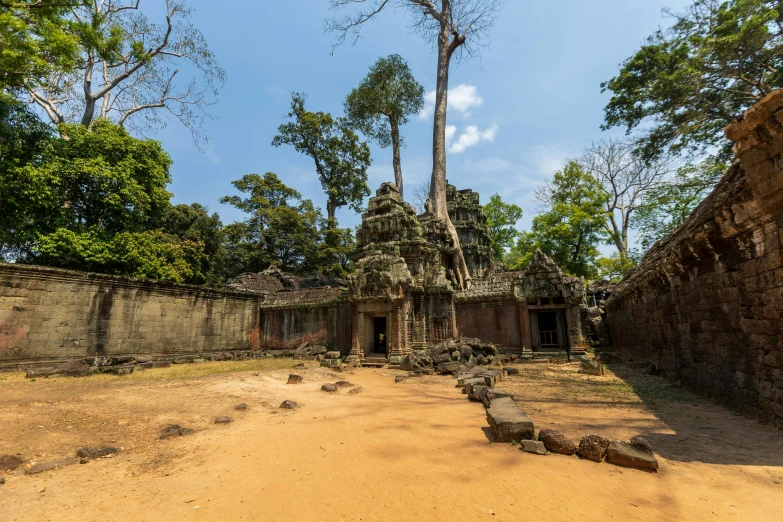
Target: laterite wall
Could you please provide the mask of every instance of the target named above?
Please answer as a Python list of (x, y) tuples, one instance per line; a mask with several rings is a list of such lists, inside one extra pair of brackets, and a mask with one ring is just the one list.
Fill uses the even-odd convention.
[(146, 354), (161, 356), (231, 350), (259, 349), (259, 310), (260, 296), (236, 292), (219, 291), (193, 286), (40, 267), (0, 263), (0, 367), (27, 363), (75, 359), (87, 356)]
[(726, 128), (726, 136), (735, 142), (736, 160), (716, 188), (680, 228), (652, 248), (636, 271), (623, 282), (607, 303), (608, 321), (615, 347), (628, 355), (660, 364), (670, 377), (783, 429), (783, 257), (781, 247), (783, 236), (783, 91), (775, 91), (747, 111), (743, 118)]

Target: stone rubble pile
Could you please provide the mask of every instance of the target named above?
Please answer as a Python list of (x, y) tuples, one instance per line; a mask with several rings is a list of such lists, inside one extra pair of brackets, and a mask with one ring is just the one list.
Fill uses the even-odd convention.
[(499, 349), (494, 344), (485, 342), (475, 338), (455, 338), (440, 342), (432, 348), (423, 350), (415, 350), (403, 358), (400, 364), (400, 368), (407, 371), (420, 371), (431, 368), (439, 373), (453, 374), (477, 366), (497, 365), (515, 361), (518, 357), (514, 355), (501, 354)]
[(558, 431), (547, 429), (540, 430), (537, 437), (533, 421), (529, 418), (515, 402), (512, 394), (495, 388), (496, 384), (509, 375), (518, 375), (518, 369), (503, 366), (487, 368), (475, 367), (457, 374), (457, 386), (472, 401), (481, 402), (485, 408), (488, 422), (494, 433), (498, 442), (519, 443), (521, 451), (546, 456), (549, 452), (564, 455), (575, 455), (580, 458), (600, 463), (604, 461), (620, 466), (657, 472), (658, 462), (648, 441), (641, 437), (634, 437), (627, 441), (620, 441), (596, 434), (590, 434), (583, 437), (577, 445)]

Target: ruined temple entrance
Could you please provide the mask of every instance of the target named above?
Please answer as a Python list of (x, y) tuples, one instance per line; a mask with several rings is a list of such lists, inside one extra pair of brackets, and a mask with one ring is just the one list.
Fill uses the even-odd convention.
[(546, 309), (544, 310), (534, 310), (530, 312), (530, 321), (532, 342), (534, 350), (543, 351), (550, 351), (567, 350), (567, 340), (564, 314), (562, 309)]
[(388, 339), (387, 320), (385, 316), (383, 317), (376, 317), (372, 318), (373, 324), (373, 333), (372, 352), (376, 354), (387, 354)]

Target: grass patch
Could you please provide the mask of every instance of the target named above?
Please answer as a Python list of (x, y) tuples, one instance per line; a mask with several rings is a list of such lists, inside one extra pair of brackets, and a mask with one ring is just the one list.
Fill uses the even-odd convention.
[[(263, 359), (252, 359), (241, 361), (221, 361), (174, 365), (167, 368), (156, 368), (144, 370), (137, 369), (131, 374), (119, 376), (108, 374), (97, 374), (87, 377), (81, 378), (54, 376), (34, 379), (38, 382), (64, 382), (85, 381), (94, 382), (117, 381), (148, 381), (171, 380), (185, 380), (219, 374), (226, 374), (252, 371), (257, 372), (273, 371), (283, 369), (291, 369), (296, 364), (302, 362), (309, 367), (316, 367), (317, 363), (310, 361), (300, 361), (287, 358), (267, 358)], [(5, 383), (32, 382), (33, 380), (25, 378), (25, 372), (10, 372), (0, 376), (0, 386)]]

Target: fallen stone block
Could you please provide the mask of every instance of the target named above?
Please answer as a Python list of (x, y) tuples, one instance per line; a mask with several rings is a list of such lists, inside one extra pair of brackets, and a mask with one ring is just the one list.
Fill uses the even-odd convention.
[(510, 393), (492, 388), (483, 388), (478, 394), (481, 401), (485, 407), (489, 406), (493, 400), (503, 397), (514, 397)]
[(604, 375), (604, 369), (602, 364), (598, 362), (593, 361), (586, 356), (582, 356), (580, 359), (580, 373), (592, 375), (600, 376)]
[(303, 382), (303, 378), (301, 376), (294, 374), (290, 374), (288, 378), (287, 384), (300, 384)]
[(326, 384), (322, 385), (321, 390), (327, 392), (332, 393), (337, 392), (337, 386), (333, 384)]
[(648, 452), (632, 445), (630, 441), (612, 441), (607, 450), (606, 461), (619, 466), (654, 471), (658, 471), (658, 462), (652, 452)]
[(357, 387), (348, 391), (348, 394), (354, 395), (355, 394), (361, 393), (363, 389), (361, 388), (363, 387)]
[(1, 476), (0, 477), (0, 485), (6, 484), (5, 483), (5, 478)]
[(479, 384), (470, 384), (466, 386), (467, 394), (469, 400), (478, 401), (482, 401), (482, 396), (483, 392), (487, 387), (485, 383)]
[(76, 456), (81, 459), (86, 459), (90, 460), (118, 454), (120, 452), (119, 448), (107, 446), (102, 447), (84, 447), (77, 450)]
[(0, 471), (11, 471), (19, 467), (23, 462), (22, 458), (16, 455), (2, 455), (0, 458)]
[(539, 439), (549, 451), (560, 454), (569, 455), (574, 455), (577, 449), (576, 445), (570, 440), (566, 438), (563, 434), (557, 431), (548, 429), (544, 429), (539, 432)]
[(295, 369), (305, 369), (306, 367), (307, 366), (303, 363), (299, 363), (295, 365), (292, 367)]
[(80, 463), (79, 459), (75, 458), (66, 458), (58, 460), (36, 464), (27, 469), (25, 473), (29, 475), (33, 475), (63, 467)]
[(215, 419), (215, 424), (226, 424), (232, 422), (231, 418), (227, 416), (220, 416)]
[(297, 402), (289, 400), (284, 400), (279, 407), (279, 408), (284, 409), (295, 409), (299, 408), (299, 404)]
[(342, 361), (338, 358), (339, 359), (322, 359), (320, 362), (320, 366), (323, 367), (332, 368), (336, 368), (340, 366), (341, 362)]
[(451, 362), (446, 362), (438, 364), (437, 368), (437, 372), (441, 374), (454, 374), (460, 371), (465, 366), (460, 363), (453, 361), (449, 361)]
[(511, 397), (502, 397), (491, 402), (490, 406), (486, 409), (487, 419), (494, 432), (499, 442), (508, 442), (534, 439), (534, 426), (532, 421), (516, 404)]
[(342, 380), (336, 382), (335, 385), (336, 386), (339, 388), (353, 387), (354, 385), (351, 383), (347, 381)]
[(339, 351), (330, 351), (325, 353), (324, 357), (326, 358), (324, 359), (340, 359), (341, 355)]
[(577, 454), (581, 457), (596, 462), (602, 462), (606, 456), (611, 440), (604, 436), (595, 434), (591, 434), (582, 438), (577, 449)]
[(184, 428), (176, 424), (171, 424), (166, 426), (162, 429), (162, 433), (158, 439), (165, 439), (187, 435), (194, 433), (194, 430), (188, 428)]
[(396, 377), (395, 375), (395, 383), (399, 383), (404, 381), (408, 379), (408, 376), (401, 375), (397, 375)]
[(507, 375), (519, 375), (519, 370), (516, 368), (504, 367), (503, 370), (506, 374)]
[(235, 410), (244, 411), (242, 410), (247, 410), (248, 407), (246, 403), (242, 403), (235, 406)]
[(525, 452), (532, 453), (538, 455), (547, 455), (547, 450), (543, 442), (531, 440), (520, 440), (520, 449)]

